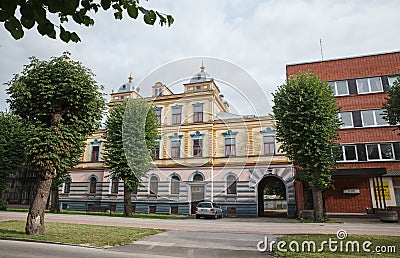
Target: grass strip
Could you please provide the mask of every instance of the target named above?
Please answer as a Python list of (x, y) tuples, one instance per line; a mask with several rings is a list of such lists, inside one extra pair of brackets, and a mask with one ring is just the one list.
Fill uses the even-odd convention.
[(30, 239), (68, 244), (82, 245), (99, 247), (125, 245), (144, 237), (166, 231), (164, 230), (155, 229), (133, 228), (125, 227), (107, 226), (61, 223), (53, 223), (51, 222), (45, 223), (46, 235), (25, 235), (25, 221), (4, 221), (0, 223), (0, 238), (4, 239), (11, 238)]
[[(347, 235), (347, 237), (341, 240), (335, 235), (315, 234), (296, 234), (278, 237), (277, 242), (282, 241), (286, 243), (285, 247), (280, 247), (288, 251), (278, 251), (276, 243), (274, 246), (275, 256), (282, 257), (361, 257), (400, 257), (400, 236), (394, 236), (362, 235)], [(366, 243), (365, 250), (363, 250), (363, 244), (367, 241), (371, 242), (371, 244)], [(299, 251), (290, 251), (291, 246), (293, 250), (297, 250), (297, 243)], [(315, 243), (315, 252), (314, 252), (312, 243)], [(329, 246), (329, 239), (331, 239), (331, 246)], [(323, 240), (328, 242), (323, 244)], [(359, 249), (356, 248), (358, 244)], [(368, 248), (371, 251), (367, 251)], [(318, 249), (323, 249), (322, 251)]]

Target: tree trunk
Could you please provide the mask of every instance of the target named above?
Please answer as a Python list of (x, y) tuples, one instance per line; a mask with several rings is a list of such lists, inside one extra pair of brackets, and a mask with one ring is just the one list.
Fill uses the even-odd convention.
[(132, 192), (127, 184), (124, 184), (124, 216), (128, 217), (132, 216), (132, 205), (131, 196)]
[(314, 218), (315, 222), (322, 222), (324, 219), (324, 207), (323, 203), (322, 190), (315, 186), (314, 185), (312, 189), (313, 197), (313, 202), (314, 214)]
[(58, 188), (53, 188), (55, 189), (51, 189), (51, 201), (50, 212), (54, 213), (58, 213), (60, 212), (59, 201), (59, 193)]
[(33, 202), (30, 207), (29, 212), (27, 217), (26, 228), (25, 227), (26, 234), (30, 235), (45, 234), (44, 218), (46, 206), (52, 182), (52, 177), (47, 177), (37, 176), (37, 188), (35, 196)]

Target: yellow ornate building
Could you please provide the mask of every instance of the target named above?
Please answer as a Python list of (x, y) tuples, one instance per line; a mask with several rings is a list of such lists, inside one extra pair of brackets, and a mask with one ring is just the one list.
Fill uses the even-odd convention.
[[(285, 186), (288, 216), (293, 217), (296, 211), (293, 169), (287, 157), (277, 151), (278, 147), (275, 141), (274, 120), (269, 116), (260, 117), (239, 115), (230, 113), (228, 104), (214, 80), (202, 66), (200, 72), (196, 73), (189, 82), (183, 85), (183, 93), (174, 93), (161, 82), (156, 82), (152, 87), (152, 97), (142, 97), (139, 88), (134, 85), (132, 77), (115, 92), (111, 94), (109, 108), (127, 98), (143, 98), (153, 106), (160, 124), (159, 130), (158, 147), (155, 151), (154, 167), (141, 181), (138, 191), (132, 197), (135, 212), (141, 213), (184, 214), (193, 214), (195, 205), (201, 200), (211, 200), (218, 203), (223, 209), (225, 214), (240, 216), (264, 216), (264, 187), (272, 180), (278, 180)], [(108, 177), (109, 173), (103, 166), (102, 160), (103, 142), (103, 132), (99, 131), (88, 138), (86, 148), (80, 164), (70, 172), (71, 176), (60, 190), (61, 209), (87, 209), (88, 204), (109, 205), (112, 209), (123, 210), (123, 183), (114, 178)]]

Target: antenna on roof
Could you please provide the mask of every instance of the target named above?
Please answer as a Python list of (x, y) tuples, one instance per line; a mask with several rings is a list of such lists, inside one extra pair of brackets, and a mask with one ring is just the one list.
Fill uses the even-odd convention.
[(320, 37), (320, 46), (321, 58), (322, 62), (324, 60), (323, 53), (322, 40)]

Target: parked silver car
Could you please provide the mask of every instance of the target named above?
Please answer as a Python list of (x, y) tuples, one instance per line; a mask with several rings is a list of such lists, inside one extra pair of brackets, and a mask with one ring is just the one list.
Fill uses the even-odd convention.
[(215, 219), (219, 218), (218, 217), (222, 218), (223, 216), (223, 212), (221, 208), (215, 203), (211, 202), (200, 202), (196, 207), (196, 219), (198, 219), (203, 216), (204, 217), (211, 217)]

